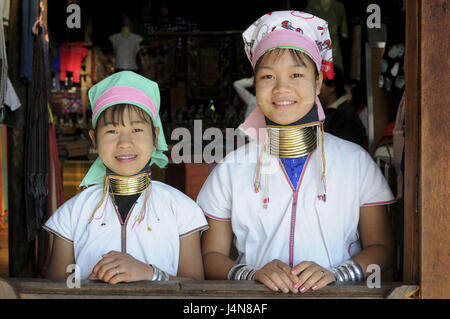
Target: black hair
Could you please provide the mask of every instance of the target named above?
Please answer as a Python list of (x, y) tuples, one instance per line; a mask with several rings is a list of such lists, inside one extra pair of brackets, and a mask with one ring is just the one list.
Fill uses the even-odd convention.
[(157, 142), (155, 132), (155, 128), (152, 120), (149, 114), (145, 112), (142, 108), (131, 104), (127, 104), (121, 103), (123, 104), (118, 104), (110, 107), (106, 110), (102, 112), (99, 116), (97, 120), (96, 127), (93, 129), (94, 131), (95, 140), (97, 140), (97, 129), (100, 123), (105, 123), (108, 119), (114, 126), (121, 125), (125, 126), (124, 117), (125, 110), (131, 111), (132, 109), (136, 111), (141, 120), (145, 121), (146, 123), (150, 123), (153, 138), (153, 142), (156, 148)]
[(260, 64), (263, 59), (263, 57), (267, 55), (267, 56), (271, 55), (275, 53), (277, 54), (275, 58), (275, 60), (279, 59), (282, 55), (284, 51), (284, 50), (288, 50), (291, 55), (296, 62), (297, 62), (302, 66), (306, 67), (307, 65), (306, 61), (304, 60), (309, 60), (312, 64), (314, 66), (315, 74), (316, 79), (319, 75), (319, 73), (317, 69), (314, 61), (308, 55), (301, 51), (295, 49), (287, 48), (277, 48), (275, 49), (267, 52), (262, 55), (258, 60), (255, 65), (254, 71), (255, 75), (259, 69)]
[(340, 69), (335, 67), (334, 70), (335, 75), (333, 79), (324, 79), (323, 82), (328, 86), (333, 86), (335, 87), (336, 97), (337, 98), (346, 94), (345, 87), (346, 81), (343, 73)]

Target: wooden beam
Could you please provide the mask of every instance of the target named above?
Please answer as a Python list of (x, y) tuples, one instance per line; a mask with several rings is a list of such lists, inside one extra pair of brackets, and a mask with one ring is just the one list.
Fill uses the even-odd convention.
[(0, 299), (16, 299), (18, 298), (17, 294), (14, 289), (8, 282), (1, 278), (0, 279)]
[(415, 285), (403, 285), (401, 286), (396, 288), (385, 298), (388, 299), (414, 299), (419, 290), (419, 286)]
[(415, 283), (419, 283), (419, 255), (418, 210), (418, 200), (417, 196), (418, 192), (417, 184), (418, 180), (419, 150), (419, 134), (420, 116), (419, 112), (420, 100), (420, 76), (421, 72), (419, 63), (420, 25), (420, 14), (419, 0), (406, 1), (405, 68), (405, 152), (404, 185), (404, 228), (403, 261), (403, 280), (406, 282)]
[(8, 284), (12, 287), (20, 298), (55, 298), (62, 299), (75, 298), (79, 299), (92, 298), (159, 298), (181, 299), (202, 298), (269, 298), (273, 299), (280, 298), (284, 299), (325, 298), (361, 298), (382, 299), (388, 296), (405, 296), (397, 291), (395, 295), (391, 295), (401, 283), (383, 283), (380, 288), (368, 288), (366, 282), (352, 282), (344, 284), (332, 284), (316, 291), (309, 290), (304, 293), (292, 294), (285, 294), (271, 290), (260, 283), (253, 281), (232, 281), (222, 280), (188, 281), (147, 282), (120, 283), (116, 285), (112, 285), (102, 282), (85, 280), (80, 282), (80, 288), (68, 288), (65, 281), (53, 281), (42, 279), (7, 279)]
[(448, 268), (450, 264), (450, 216), (449, 212), (450, 176), (450, 118), (449, 114), (450, 96), (450, 81), (448, 81), (448, 71), (450, 67), (449, 43), (448, 30), (450, 30), (450, 20), (448, 0), (422, 1), (421, 0), (421, 29), (420, 62), (421, 73), (420, 82), (421, 127), (420, 146), (420, 215), (421, 226), (420, 231), (420, 257), (421, 271), (420, 276), (421, 298), (450, 298), (450, 278)]

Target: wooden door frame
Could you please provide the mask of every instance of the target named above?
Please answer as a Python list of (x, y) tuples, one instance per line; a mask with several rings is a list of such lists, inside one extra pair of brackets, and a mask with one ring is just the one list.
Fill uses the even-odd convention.
[(448, 0), (406, 0), (406, 39), (405, 62), (406, 84), (405, 98), (406, 104), (405, 133), (404, 224), (404, 265), (403, 269), (404, 281), (420, 283), (420, 297), (425, 298), (450, 298), (450, 281), (448, 276), (450, 223), (447, 200), (450, 193), (450, 169), (449, 165), (450, 151), (449, 116), (448, 108), (450, 104), (449, 91), (449, 82), (444, 80), (450, 67), (448, 32), (450, 28)]
[[(448, 162), (450, 157), (449, 144), (449, 117), (446, 111), (450, 103), (448, 82), (444, 81), (450, 66), (448, 51), (448, 33), (449, 27), (448, 0), (406, 0), (405, 69), (406, 76), (405, 151), (403, 281), (420, 285), (422, 298), (443, 297), (450, 298), (450, 287), (447, 267), (450, 265), (448, 252), (449, 234), (449, 220), (446, 200), (450, 191), (448, 185), (450, 180)], [(31, 268), (33, 252), (33, 243), (26, 242), (24, 208), (20, 197), (23, 192), (23, 123), (26, 104), (26, 87), (20, 83), (18, 74), (19, 66), (18, 52), (20, 48), (19, 38), (11, 37), (8, 55), (10, 66), (10, 75), (25, 107), (16, 111), (17, 128), (10, 130), (8, 140), (12, 150), (9, 154), (9, 171), (11, 192), (18, 195), (9, 199), (10, 215), (10, 276), (25, 277), (32, 273)], [(19, 20), (21, 9), (20, 0), (11, 0), (11, 34), (20, 34)]]

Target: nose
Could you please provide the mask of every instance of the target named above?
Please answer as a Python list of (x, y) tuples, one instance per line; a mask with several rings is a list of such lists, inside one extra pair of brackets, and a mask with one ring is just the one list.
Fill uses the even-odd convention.
[(131, 134), (127, 133), (121, 133), (119, 136), (118, 142), (117, 146), (120, 148), (127, 148), (133, 145), (132, 141)]
[(289, 91), (289, 84), (288, 79), (287, 79), (283, 77), (278, 77), (276, 80), (274, 88), (274, 93), (281, 93)]

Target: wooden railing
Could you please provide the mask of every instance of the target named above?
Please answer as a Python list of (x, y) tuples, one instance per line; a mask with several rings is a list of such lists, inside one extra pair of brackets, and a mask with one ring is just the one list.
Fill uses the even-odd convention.
[(406, 298), (412, 296), (417, 290), (417, 286), (404, 285), (400, 283), (383, 283), (380, 288), (368, 288), (365, 282), (342, 284), (333, 284), (318, 290), (295, 294), (285, 294), (271, 291), (262, 284), (251, 281), (183, 281), (123, 283), (115, 285), (111, 285), (101, 282), (81, 281), (80, 288), (68, 288), (65, 281), (53, 281), (40, 279), (6, 278), (0, 280), (0, 298), (21, 298), (25, 299), (46, 298), (130, 298), (163, 298), (168, 299), (191, 298), (251, 298), (269, 299), (284, 298), (372, 298), (376, 299), (387, 298)]

